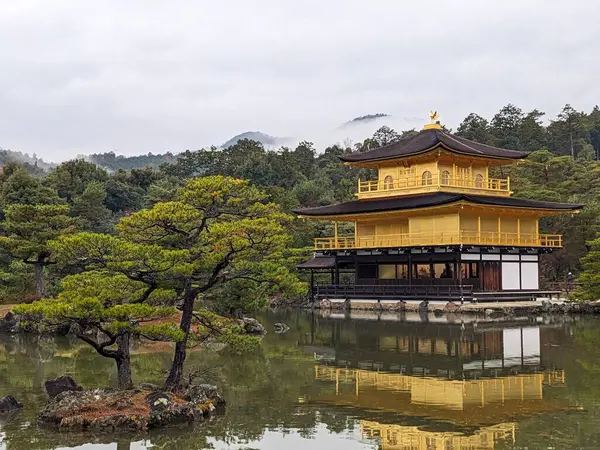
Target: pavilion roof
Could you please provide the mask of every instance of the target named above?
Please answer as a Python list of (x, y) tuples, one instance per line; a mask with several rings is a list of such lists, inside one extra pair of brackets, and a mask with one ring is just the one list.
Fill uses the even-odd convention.
[(313, 256), (313, 258), (307, 261), (301, 263), (296, 266), (299, 269), (324, 269), (333, 268), (335, 265), (335, 257), (327, 256)]
[(450, 152), (470, 156), (500, 159), (522, 159), (528, 157), (528, 152), (500, 148), (472, 141), (446, 132), (441, 129), (425, 129), (413, 136), (369, 151), (340, 156), (341, 160), (348, 163), (359, 163), (386, 160), (412, 156), (428, 152), (437, 148), (442, 148)]
[(462, 201), (473, 204), (512, 208), (521, 208), (543, 210), (561, 211), (565, 212), (578, 210), (583, 208), (584, 204), (572, 204), (523, 199), (511, 197), (502, 197), (441, 192), (432, 193), (358, 200), (331, 205), (301, 209), (292, 211), (299, 215), (312, 217), (359, 214), (407, 210), (447, 205)]

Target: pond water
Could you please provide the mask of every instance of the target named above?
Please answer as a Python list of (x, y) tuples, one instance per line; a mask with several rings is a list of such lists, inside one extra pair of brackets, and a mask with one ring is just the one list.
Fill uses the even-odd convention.
[[(189, 354), (189, 366), (208, 368), (203, 377), (221, 387), (228, 402), (225, 414), (193, 426), (165, 429), (145, 434), (66, 434), (37, 427), (36, 414), (45, 402), (43, 381), (69, 373), (84, 387), (115, 385), (115, 370), (112, 362), (96, 355), (90, 348), (76, 341), (28, 336), (0, 336), (0, 395), (13, 394), (27, 406), (16, 414), (0, 418), (0, 450), (59, 449), (69, 448), (106, 450), (145, 449), (391, 449), (416, 450), (493, 449), (553, 449), (600, 448), (600, 319), (584, 317), (544, 317), (504, 321), (411, 315), (356, 313), (349, 316), (324, 312), (281, 311), (264, 313), (259, 318), (270, 330), (275, 322), (285, 322), (291, 329), (285, 334), (268, 333), (258, 351), (240, 356), (225, 349), (218, 353), (196, 349)], [(153, 344), (134, 348), (133, 367), (135, 381), (160, 382), (172, 356), (168, 344)]]

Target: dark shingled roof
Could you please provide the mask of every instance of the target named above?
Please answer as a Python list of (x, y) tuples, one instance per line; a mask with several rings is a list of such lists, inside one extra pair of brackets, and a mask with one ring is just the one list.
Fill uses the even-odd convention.
[(439, 129), (426, 129), (413, 136), (385, 146), (365, 152), (345, 155), (339, 158), (345, 162), (364, 162), (397, 158), (410, 156), (426, 152), (432, 149), (440, 146), (452, 152), (472, 156), (500, 158), (501, 159), (522, 159), (528, 156), (527, 152), (513, 150), (503, 149), (479, 143), (451, 134), (445, 132)]
[(299, 264), (296, 267), (299, 269), (322, 269), (331, 268), (335, 266), (335, 257), (325, 256), (315, 256), (309, 260)]
[(343, 215), (406, 210), (411, 209), (445, 205), (461, 201), (477, 204), (505, 207), (512, 207), (563, 211), (571, 211), (583, 208), (584, 204), (571, 204), (522, 199), (510, 197), (502, 197), (441, 192), (424, 194), (390, 197), (374, 199), (358, 200), (339, 204), (295, 210), (294, 213), (305, 216), (320, 216)]

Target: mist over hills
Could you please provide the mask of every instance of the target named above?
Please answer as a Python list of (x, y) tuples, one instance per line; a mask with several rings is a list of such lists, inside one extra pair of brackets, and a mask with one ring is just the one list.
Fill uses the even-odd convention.
[(359, 124), (363, 124), (379, 120), (380, 119), (391, 117), (389, 114), (383, 113), (377, 113), (375, 114), (370, 114), (356, 117), (350, 121), (346, 122), (341, 125), (342, 128), (351, 126)]
[(247, 139), (256, 141), (262, 143), (266, 147), (278, 147), (285, 144), (291, 140), (291, 138), (279, 137), (272, 136), (268, 134), (258, 131), (248, 131), (239, 134), (233, 137), (224, 143), (219, 147), (223, 148), (227, 148), (231, 146), (236, 144), (240, 140)]
[(31, 156), (27, 153), (5, 149), (0, 148), (0, 166), (3, 166), (9, 163), (16, 163), (36, 167), (41, 170), (46, 171), (50, 170), (57, 165), (51, 162), (47, 162), (40, 158), (39, 159), (35, 153)]
[[(301, 142), (306, 140), (314, 143), (318, 153), (331, 145), (352, 146), (355, 142), (359, 142), (372, 135), (381, 125), (387, 125), (401, 129), (406, 128), (412, 128), (409, 123), (395, 123), (391, 114), (381, 113), (375, 113), (358, 116), (341, 124), (335, 129), (310, 130), (310, 132), (301, 132), (298, 136), (290, 137), (275, 136), (261, 131), (246, 131), (232, 137), (222, 144), (214, 147), (224, 149), (234, 145), (240, 140), (247, 139), (259, 142), (267, 149), (276, 150), (283, 146), (293, 148)], [(175, 162), (180, 152), (150, 153), (131, 156), (120, 155), (112, 151), (102, 153), (80, 154), (73, 158), (88, 160), (112, 172), (120, 170), (129, 170), (147, 167), (157, 168), (162, 164)], [(45, 171), (49, 171), (57, 165), (52, 162), (46, 162), (35, 155), (31, 156), (21, 152), (0, 149), (0, 166), (12, 161), (34, 165)], [(186, 149), (181, 149), (182, 154)]]

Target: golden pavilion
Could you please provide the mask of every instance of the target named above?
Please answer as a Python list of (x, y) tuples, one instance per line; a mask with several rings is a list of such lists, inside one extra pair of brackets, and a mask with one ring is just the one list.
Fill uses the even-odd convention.
[[(340, 158), (346, 165), (377, 170), (377, 179), (358, 182), (357, 199), (346, 203), (295, 210), (300, 218), (333, 221), (334, 236), (314, 239), (315, 257), (297, 267), (311, 271), (312, 294), (314, 299), (375, 301), (412, 299), (419, 300), (452, 300), (534, 298), (544, 294), (539, 285), (539, 255), (562, 247), (562, 236), (558, 234), (543, 234), (539, 232), (539, 219), (544, 216), (577, 212), (583, 205), (531, 200), (512, 197), (510, 179), (490, 178), (490, 169), (515, 163), (527, 157), (528, 153), (482, 144), (445, 132), (432, 113), (432, 122), (414, 136), (369, 151), (344, 155)], [(331, 272), (331, 283), (314, 285), (314, 274), (322, 271)], [(339, 233), (338, 224), (344, 222), (352, 224), (354, 232), (349, 235)], [(340, 282), (340, 273), (354, 275), (351, 283), (347, 275)]]

